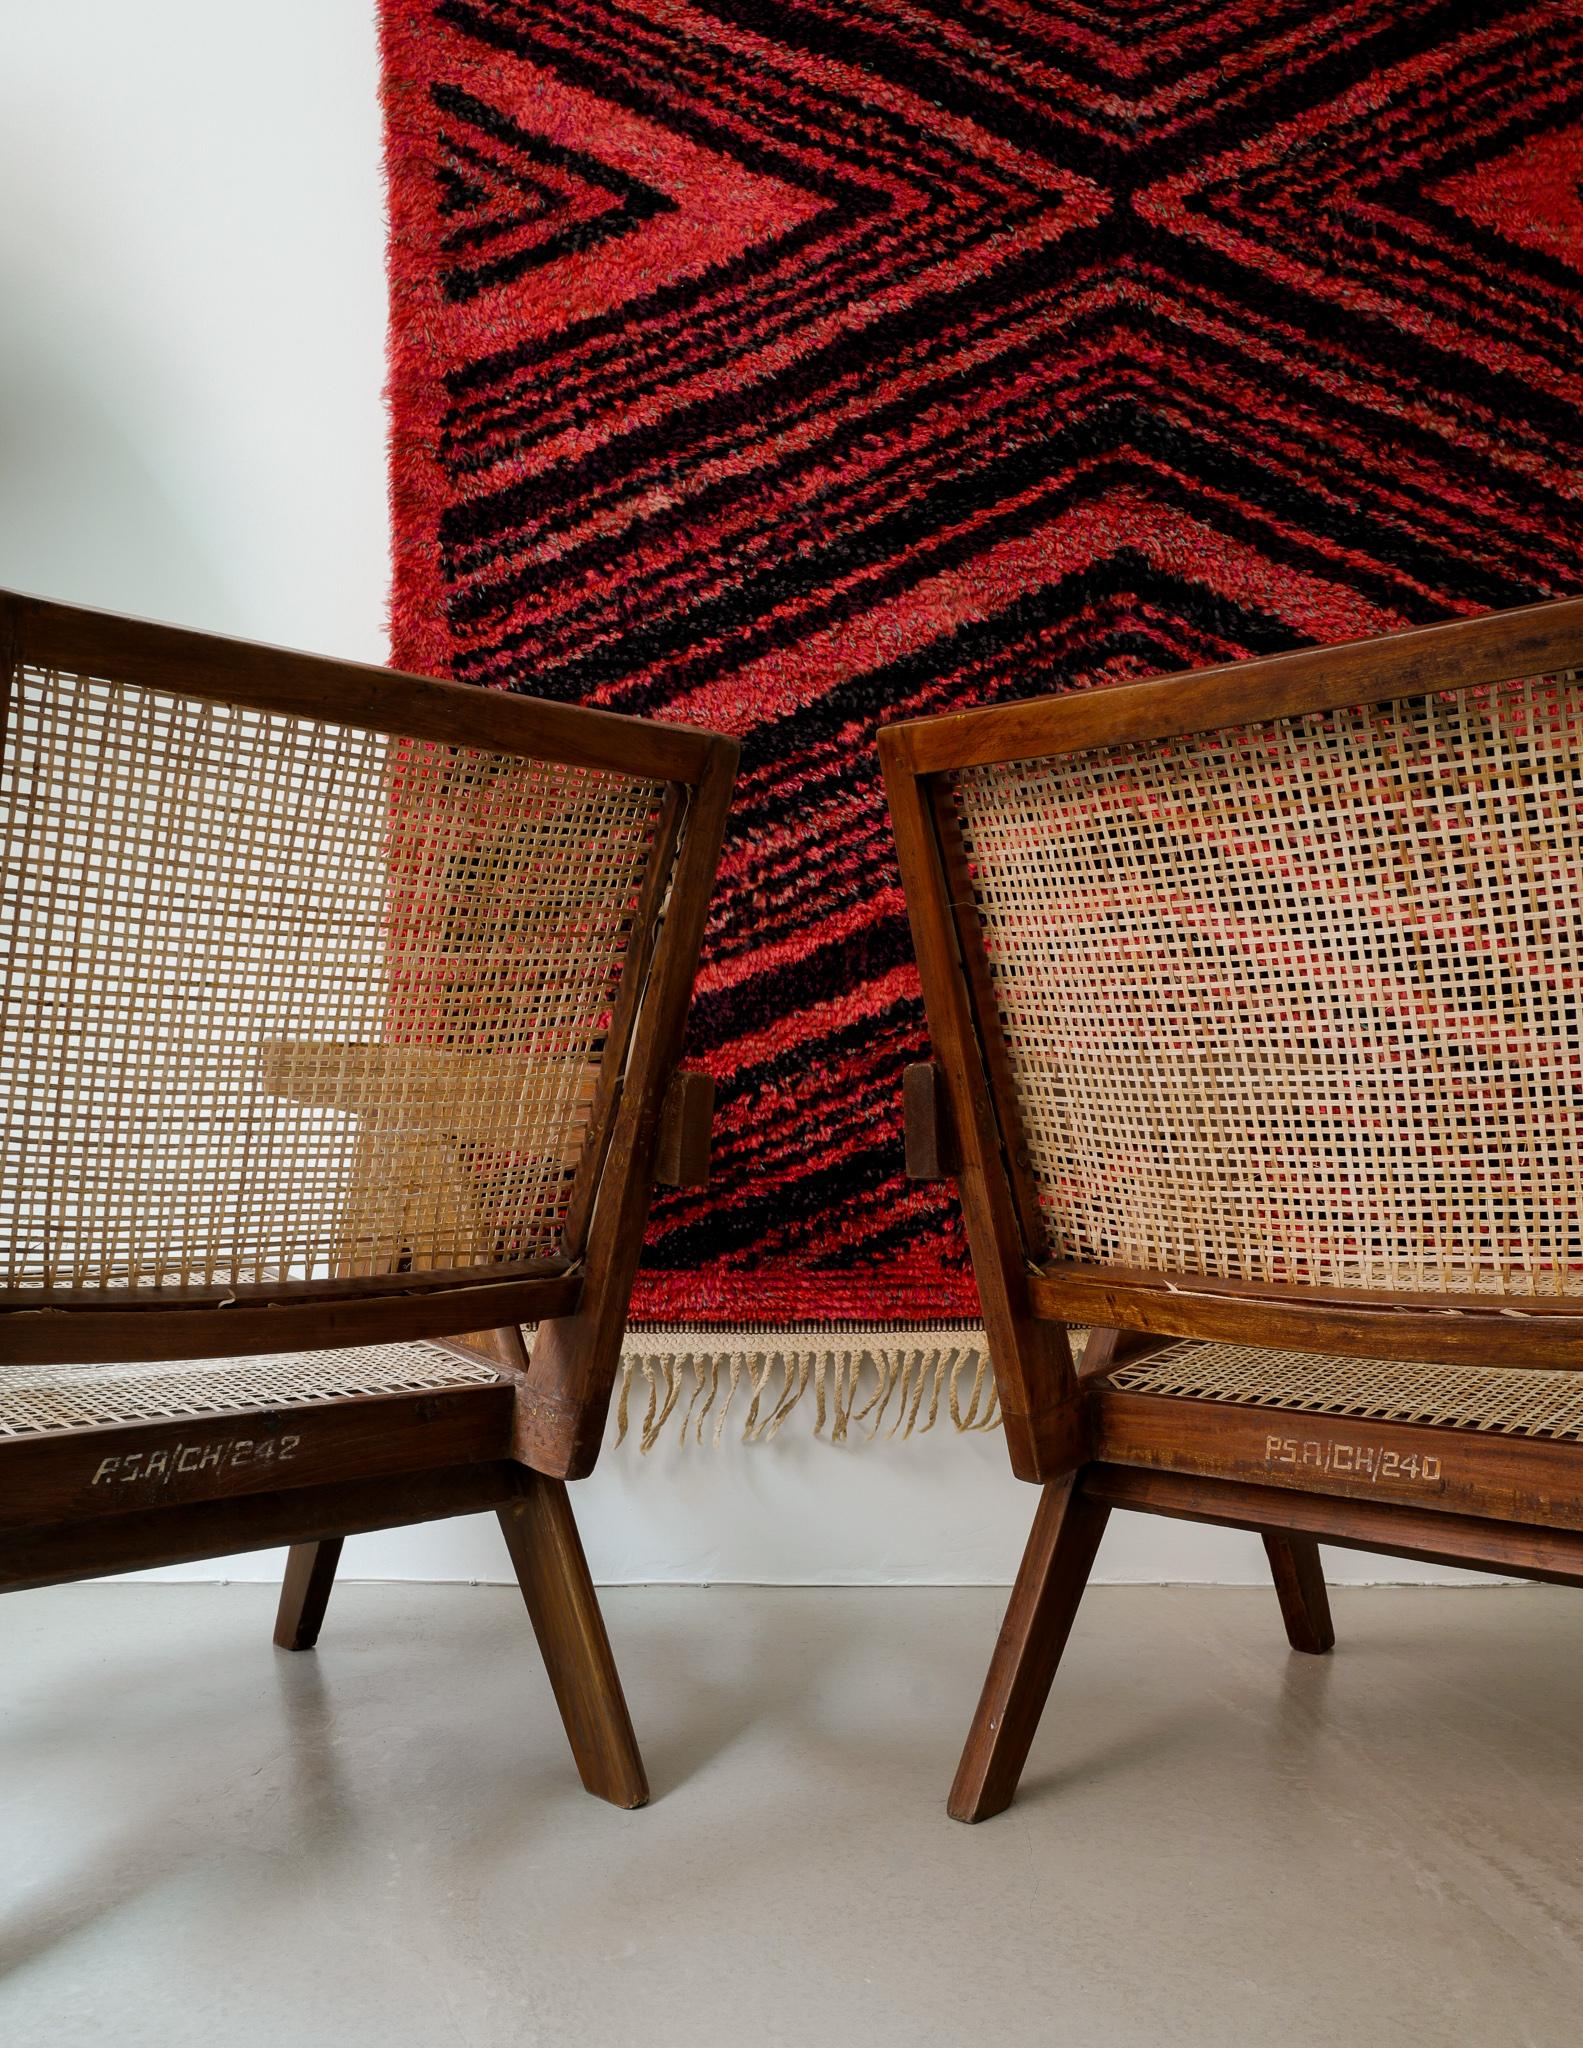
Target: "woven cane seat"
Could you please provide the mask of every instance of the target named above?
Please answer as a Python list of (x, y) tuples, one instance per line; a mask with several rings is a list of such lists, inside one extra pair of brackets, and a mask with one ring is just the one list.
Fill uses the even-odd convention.
[(1291, 1352), (1225, 1344), (1185, 1342), (1173, 1345), (1111, 1375), (1108, 1384), (1119, 1391), (1556, 1440), (1583, 1441), (1583, 1373), (1432, 1365)]
[(496, 1382), (501, 1376), (488, 1366), (423, 1343), (396, 1344), (244, 1357), (130, 1364), (69, 1364), (13, 1367), (0, 1371), (0, 1439), (111, 1425), (123, 1425), (247, 1410), (280, 1409), (332, 1402), (358, 1396), (436, 1391)]

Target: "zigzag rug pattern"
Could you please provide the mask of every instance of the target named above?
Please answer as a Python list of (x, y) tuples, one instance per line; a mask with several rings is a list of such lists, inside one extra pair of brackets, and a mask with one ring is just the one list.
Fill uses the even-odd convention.
[(902, 1180), (898, 1075), (924, 1034), (871, 740), (878, 720), (1157, 672), (1583, 590), (1583, 15), (1571, 4), (1465, 6), (1394, 0), (1144, 0), (1116, 9), (1048, 0), (384, 0), (391, 236), (395, 661), (406, 668), (725, 728), (744, 740), (743, 774), (692, 1024), (691, 1056), (715, 1072), (721, 1100), (712, 1188), (658, 1204), (635, 1311), (646, 1318), (758, 1325), (972, 1316), (976, 1303), (952, 1198)]

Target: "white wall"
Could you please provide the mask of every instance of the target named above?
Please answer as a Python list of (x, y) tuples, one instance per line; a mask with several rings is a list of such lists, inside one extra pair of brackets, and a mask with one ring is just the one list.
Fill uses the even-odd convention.
[[(383, 410), (383, 234), (375, 31), (370, 0), (49, 0), (0, 8), (0, 584), (42, 594), (357, 658), (383, 659), (387, 564)], [(595, 1573), (606, 1580), (999, 1581), (1010, 1576), (1032, 1512), (1033, 1492), (1010, 1479), (1000, 1438), (931, 1437), (840, 1451), (810, 1440), (800, 1414), (770, 1446), (611, 1451), (577, 1497)], [(1099, 1573), (1114, 1579), (1262, 1579), (1256, 1539), (1136, 1517), (1115, 1518)], [(493, 1523), (470, 1521), (356, 1539), (346, 1568), (366, 1576), (501, 1577), (505, 1563)], [(1409, 1568), (1332, 1552), (1338, 1577), (1403, 1576)], [(272, 1553), (176, 1575), (278, 1576)]]

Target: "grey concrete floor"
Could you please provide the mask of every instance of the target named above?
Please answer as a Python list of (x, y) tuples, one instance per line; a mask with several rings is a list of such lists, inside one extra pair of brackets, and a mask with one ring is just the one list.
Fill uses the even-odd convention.
[(1357, 1590), (1335, 1594), (1339, 1650), (1323, 1661), (1288, 1654), (1271, 1593), (1235, 1590), (1095, 1589), (1084, 1606), (1016, 1807), (975, 1830), (948, 1822), (941, 1803), (1005, 1597), (992, 1590), (627, 1589), (605, 1599), (656, 1796), (649, 1810), (622, 1815), (580, 1792), (519, 1602), (508, 1589), (350, 1584), (337, 1589), (319, 1651), (290, 1657), (269, 1646), (273, 1594), (260, 1587), (106, 1584), (19, 1595), (0, 1603), (0, 2040), (12, 2048), (468, 2044), (655, 2044), (1084, 2044), (1343, 2044), (1571, 2048), (1583, 2040), (1583, 1597), (1547, 1589)]

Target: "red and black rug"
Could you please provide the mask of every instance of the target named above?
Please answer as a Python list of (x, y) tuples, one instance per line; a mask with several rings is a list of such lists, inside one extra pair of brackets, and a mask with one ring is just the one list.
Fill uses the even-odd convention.
[(637, 1313), (754, 1326), (970, 1317), (975, 1297), (952, 1199), (902, 1181), (898, 1076), (924, 1035), (871, 739), (878, 719), (1221, 660), (1583, 589), (1583, 15), (1575, 5), (1423, 4), (1423, 0), (1171, 0), (1112, 8), (1039, 0), (384, 0), (391, 212), (395, 661), (478, 683), (702, 722), (742, 736), (744, 772), (692, 1025), (691, 1053), (717, 1075), (721, 1110), (712, 1186), (658, 1205)]

